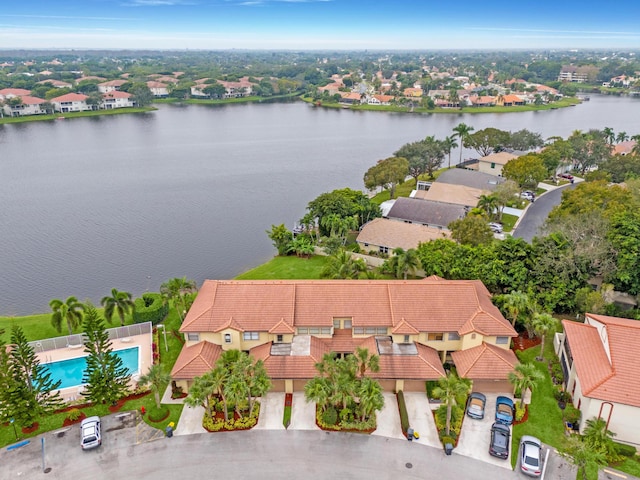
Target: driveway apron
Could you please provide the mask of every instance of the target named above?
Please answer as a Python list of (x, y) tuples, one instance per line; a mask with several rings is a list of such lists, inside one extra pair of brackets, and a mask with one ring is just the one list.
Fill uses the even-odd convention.
[(315, 408), (316, 406), (315, 402), (311, 402), (307, 403), (305, 399), (304, 392), (293, 392), (292, 409), (292, 414), (291, 423), (288, 430), (319, 430), (315, 422)]
[(419, 439), (413, 441), (436, 448), (443, 448), (438, 435), (430, 405), (425, 393), (421, 392), (405, 392), (404, 394), (410, 426), (415, 431), (419, 433)]
[(255, 429), (284, 430), (283, 420), (284, 410), (285, 393), (281, 392), (270, 392), (261, 398), (261, 402), (259, 419)]
[(399, 439), (403, 439), (405, 438), (402, 431), (396, 396), (394, 393), (383, 392), (385, 403), (383, 409), (377, 413), (377, 429), (371, 434)]

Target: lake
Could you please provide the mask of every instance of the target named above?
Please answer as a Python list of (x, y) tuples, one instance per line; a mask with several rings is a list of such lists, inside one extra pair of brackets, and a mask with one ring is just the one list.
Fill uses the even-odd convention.
[[(73, 295), (96, 303), (113, 288), (139, 295), (145, 291), (157, 291), (168, 278), (185, 276), (195, 280), (230, 278), (271, 258), (275, 252), (265, 232), (273, 224), (285, 223), (290, 229), (304, 214), (307, 203), (321, 193), (343, 187), (362, 189), (364, 172), (378, 160), (391, 156), (401, 145), (431, 135), (444, 139), (460, 121), (479, 129), (490, 127), (514, 131), (524, 128), (541, 133), (545, 138), (555, 135), (566, 137), (573, 131), (609, 127), (632, 135), (640, 132), (640, 99), (592, 95), (590, 101), (576, 107), (540, 112), (489, 114), (400, 114), (315, 108), (301, 102), (213, 106), (160, 104), (158, 112), (72, 119), (0, 126), (0, 272), (0, 315), (21, 315), (49, 311), (48, 301)], [(463, 157), (478, 156), (472, 151), (465, 151)], [(452, 160), (460, 155), (455, 149)]]

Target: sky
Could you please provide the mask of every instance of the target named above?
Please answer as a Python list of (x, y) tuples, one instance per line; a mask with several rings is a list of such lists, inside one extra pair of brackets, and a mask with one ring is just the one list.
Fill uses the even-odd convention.
[(615, 2), (584, 0), (539, 0), (535, 2), (506, 0), (136, 0), (3, 0), (0, 9), (0, 48), (150, 49), (211, 50), (231, 49), (340, 50), (395, 50), (453, 49), (584, 48), (640, 49), (640, 0), (619, 0)]

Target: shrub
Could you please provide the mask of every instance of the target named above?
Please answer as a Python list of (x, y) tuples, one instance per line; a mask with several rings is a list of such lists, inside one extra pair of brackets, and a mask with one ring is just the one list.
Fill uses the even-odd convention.
[[(459, 405), (454, 405), (451, 410), (450, 431), (450, 436), (454, 436), (457, 438), (460, 432), (463, 418), (464, 418), (464, 411)], [(445, 431), (446, 427), (447, 406), (443, 404), (436, 410), (435, 415), (436, 428), (440, 432)]]
[(568, 404), (563, 412), (563, 420), (568, 423), (575, 425), (579, 423), (581, 415), (581, 412), (571, 404)]
[(615, 447), (618, 454), (619, 455), (631, 458), (633, 458), (636, 454), (637, 453), (636, 448), (630, 445), (624, 444), (618, 442), (614, 442)]
[(564, 378), (564, 374), (560, 363), (556, 361), (552, 364), (551, 369), (551, 375), (555, 384), (560, 384), (563, 382)]
[(443, 446), (447, 444), (448, 443), (455, 446), (456, 444), (456, 439), (450, 436), (443, 436), (441, 439)]
[(408, 414), (406, 407), (403, 390), (398, 391), (396, 396), (398, 404), (400, 415), (401, 423), (401, 427), (404, 434), (406, 434), (409, 427), (409, 423)]
[(144, 293), (142, 297), (135, 299), (135, 310), (133, 314), (133, 319), (135, 323), (139, 323), (150, 322), (154, 325), (161, 322), (167, 316), (169, 309), (169, 305), (164, 300), (161, 294), (157, 293)]
[(76, 408), (72, 408), (74, 409), (71, 409), (67, 412), (66, 419), (70, 421), (76, 421), (82, 416), (82, 412), (78, 409)]
[(520, 420), (521, 422), (524, 417), (526, 412), (526, 407), (525, 405), (521, 406), (520, 402), (516, 402), (515, 405), (515, 420), (519, 422)]
[(338, 419), (338, 414), (334, 407), (329, 406), (326, 409), (322, 414), (322, 419), (323, 423), (330, 425), (334, 425), (337, 423)]
[(438, 386), (438, 382), (436, 381), (427, 381), (426, 384), (426, 390), (427, 396), (429, 399), (433, 399), (433, 390)]

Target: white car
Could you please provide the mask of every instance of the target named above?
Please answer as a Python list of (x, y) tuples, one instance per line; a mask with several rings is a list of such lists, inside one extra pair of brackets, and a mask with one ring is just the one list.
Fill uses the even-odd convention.
[(502, 224), (494, 222), (489, 223), (489, 225), (490, 228), (493, 233), (501, 233), (503, 232), (503, 228)]
[(521, 450), (521, 470), (524, 474), (535, 477), (540, 477), (542, 470), (542, 444), (540, 440), (533, 436), (523, 435), (520, 442)]
[(101, 433), (101, 419), (97, 416), (93, 416), (82, 420), (80, 428), (81, 428), (81, 446), (83, 450), (91, 449), (100, 446), (102, 442)]
[(529, 200), (530, 201), (534, 201), (535, 197), (535, 196), (534, 192), (530, 191), (525, 191), (521, 193), (520, 197), (523, 199)]

